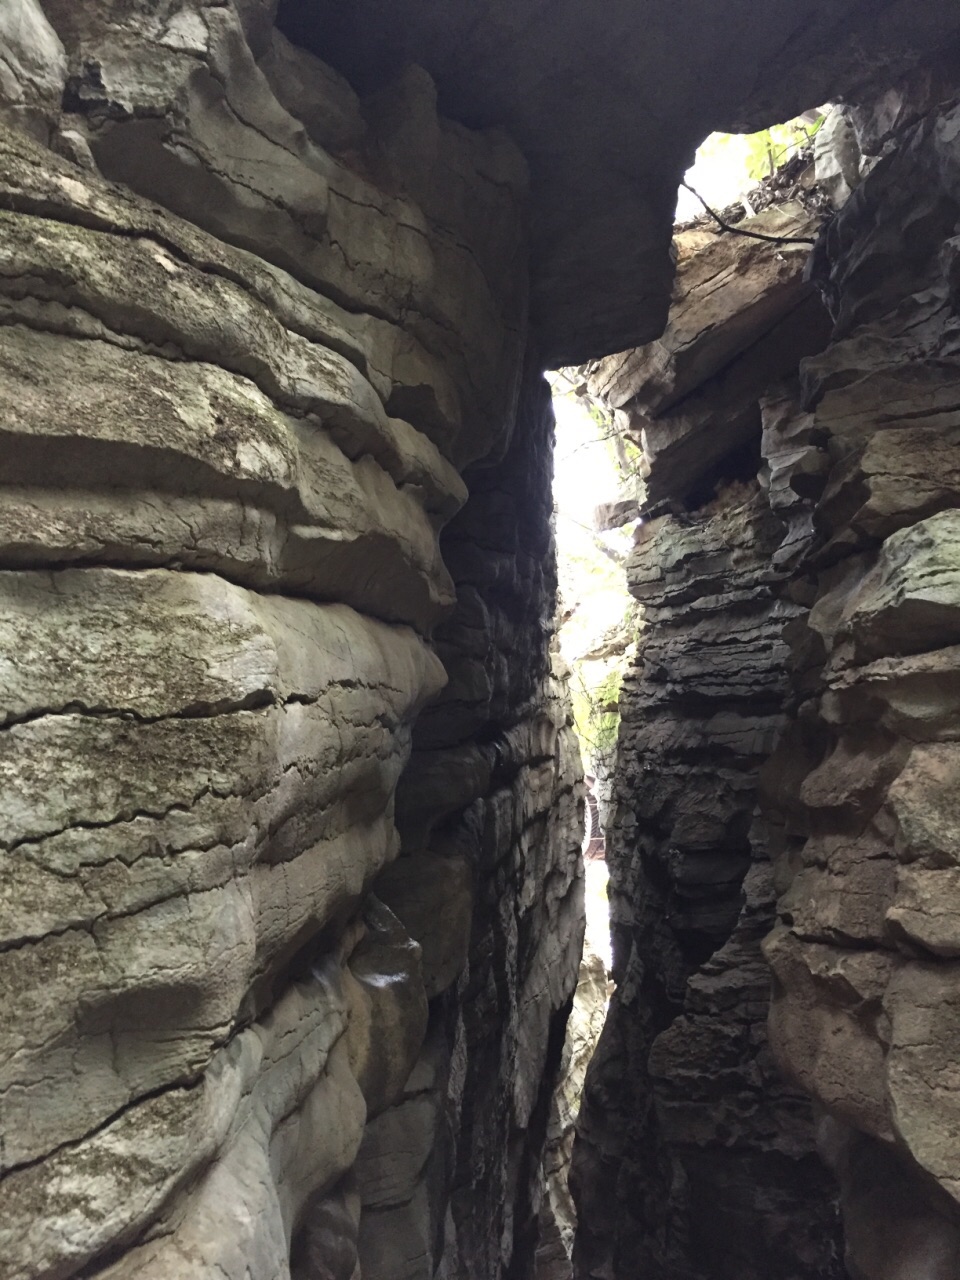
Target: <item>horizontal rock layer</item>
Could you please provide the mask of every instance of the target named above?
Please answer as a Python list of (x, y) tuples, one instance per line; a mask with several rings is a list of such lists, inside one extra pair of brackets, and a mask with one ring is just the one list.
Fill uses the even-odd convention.
[[(771, 764), (766, 805), (779, 826), (779, 923), (764, 947), (775, 977), (770, 1033), (783, 1068), (828, 1111), (823, 1148), (841, 1180), (850, 1272), (867, 1280), (945, 1279), (960, 1267), (960, 1214), (954, 1106), (957, 899), (954, 873), (956, 693), (953, 659), (957, 649), (957, 299), (953, 249), (960, 210), (960, 112), (942, 103), (944, 83), (928, 80), (899, 91), (915, 107), (821, 242), (814, 268), (836, 319), (835, 338), (828, 350), (803, 366), (803, 390), (812, 428), (831, 462), (813, 516), (816, 538), (808, 589), (812, 604), (804, 627), (792, 636), (793, 665), (800, 703), (794, 724)], [(881, 130), (890, 98), (858, 116), (865, 147)]]
[[(342, 21), (320, 0), (21, 0), (0, 14), (0, 378), (6, 394), (0, 457), (0, 765), (5, 813), (0, 970), (7, 1004), (0, 1090), (0, 1274), (8, 1280), (85, 1277), (518, 1280), (534, 1266), (544, 1141), (580, 944), (579, 765), (550, 651), (553, 597), (546, 364), (652, 341), (666, 317), (672, 197), (693, 147), (714, 124), (761, 123), (877, 78), (958, 36), (957, 15), (934, 1), (765, 8), (726, 1), (697, 26), (677, 6), (554, 6), (531, 40), (533, 9), (357, 3)], [(952, 698), (956, 121), (927, 111), (952, 82), (947, 60), (847, 120), (874, 165), (819, 254), (837, 341), (796, 380), (797, 361), (825, 346), (821, 312), (794, 252), (691, 258), (680, 272), (688, 294), (648, 369), (613, 362), (608, 388), (647, 452), (651, 504), (635, 577), (654, 624), (627, 730), (645, 716), (655, 774), (620, 797), (647, 821), (617, 883), (619, 995), (584, 1112), (599, 1163), (582, 1255), (590, 1271), (617, 1257), (690, 1278), (714, 1256), (729, 1275), (832, 1274), (829, 1185), (812, 1161), (806, 1104), (775, 1079), (766, 1049), (757, 944), (773, 901), (766, 851), (776, 853), (781, 925), (767, 948), (778, 977), (773, 1043), (796, 1083), (831, 1109), (822, 1139), (844, 1188), (851, 1262), (870, 1280), (956, 1272), (951, 1136), (929, 1122), (950, 1107)], [(789, 712), (788, 767), (755, 817), (759, 767)], [(628, 1107), (609, 1084), (624, 1060), (639, 1070)], [(863, 1174), (882, 1161), (897, 1214)], [(692, 1068), (698, 1054), (722, 1063), (722, 1080)], [(905, 1222), (896, 1250), (874, 1227)], [(763, 282), (742, 290), (745, 259)]]
[(777, 742), (789, 690), (783, 629), (799, 609), (778, 597), (784, 574), (774, 561), (784, 531), (755, 480), (726, 485), (709, 507), (683, 518), (665, 516), (642, 525), (628, 571), (631, 589), (645, 607), (640, 653), (623, 689), (612, 829), (608, 833), (616, 991), (587, 1081), (574, 1152), (574, 1190), (578, 1209), (577, 1274), (672, 1277), (818, 1277), (840, 1274), (835, 1265), (831, 1187), (814, 1151), (812, 1119), (804, 1099), (782, 1083), (764, 1039), (769, 979), (758, 946), (772, 921), (774, 893), (765, 831), (755, 818), (760, 769)]
[[(839, 1277), (834, 1187), (815, 1152), (813, 1117), (806, 1099), (781, 1079), (765, 1037), (769, 979), (759, 944), (773, 922), (775, 896), (768, 829), (757, 813), (761, 771), (786, 724), (791, 698), (785, 632), (804, 612), (786, 590), (798, 558), (811, 541), (810, 503), (782, 478), (800, 471), (793, 442), (804, 440), (797, 371), (799, 357), (826, 341), (826, 316), (803, 272), (808, 249), (696, 228), (678, 235), (678, 271), (669, 325), (658, 342), (594, 363), (587, 385), (641, 449), (644, 499), (626, 577), (643, 615), (636, 663), (624, 683), (609, 846), (615, 989), (597, 1053), (589, 1069), (572, 1165), (578, 1216), (574, 1272), (584, 1277), (645, 1275), (672, 1280), (753, 1280)], [(741, 225), (752, 234), (812, 237), (819, 222), (799, 205), (779, 204)]]

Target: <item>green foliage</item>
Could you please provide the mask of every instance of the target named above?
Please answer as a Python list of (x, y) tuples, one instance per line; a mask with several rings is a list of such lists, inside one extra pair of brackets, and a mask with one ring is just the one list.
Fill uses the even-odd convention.
[(808, 145), (822, 124), (824, 118), (822, 114), (812, 126), (800, 120), (778, 125), (747, 137), (747, 173), (756, 182), (770, 176), (794, 154)]
[(619, 727), (618, 700), (621, 675), (629, 659), (623, 648), (632, 636), (634, 604), (627, 591), (623, 562), (632, 542), (626, 530), (600, 534), (593, 526), (593, 503), (618, 497), (632, 489), (624, 482), (635, 464), (636, 447), (629, 453), (614, 429), (612, 415), (582, 397), (568, 396), (558, 400), (558, 498), (556, 516), (561, 617), (560, 650), (571, 671), (570, 690), (575, 725), (588, 770), (610, 760), (615, 749)]
[(595, 768), (600, 761), (610, 763), (616, 748), (620, 719), (618, 703), (624, 663), (623, 657), (607, 662), (576, 663), (574, 667), (571, 683), (571, 694), (575, 727), (583, 749), (587, 768)]
[(807, 115), (750, 135), (713, 134), (701, 147), (698, 156), (710, 159), (729, 158), (729, 164), (742, 164), (750, 180), (757, 182), (771, 175), (798, 151), (810, 144), (823, 123), (825, 116), (818, 112), (813, 120)]

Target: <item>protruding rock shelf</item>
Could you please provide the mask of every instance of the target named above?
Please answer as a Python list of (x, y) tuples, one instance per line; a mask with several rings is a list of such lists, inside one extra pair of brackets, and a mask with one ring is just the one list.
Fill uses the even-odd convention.
[[(781, 245), (707, 230), (683, 233), (671, 321), (659, 343), (599, 362), (589, 385), (642, 447), (647, 501), (627, 570), (628, 585), (643, 608), (638, 657), (624, 687), (609, 850), (616, 992), (587, 1082), (574, 1155), (574, 1189), (580, 1221), (575, 1255), (577, 1275), (714, 1276), (729, 1280), (837, 1278), (835, 1192), (815, 1152), (813, 1117), (803, 1096), (782, 1080), (765, 1039), (769, 979), (759, 944), (773, 922), (774, 892), (768, 832), (757, 812), (760, 772), (784, 728), (791, 695), (785, 629), (804, 612), (785, 592), (798, 553), (810, 538), (787, 538), (781, 512), (810, 508), (796, 493), (789, 504), (759, 465), (764, 416), (788, 424), (797, 416), (799, 355), (819, 349), (827, 337), (826, 315), (802, 272), (809, 253), (799, 244)], [(740, 225), (755, 233), (808, 236), (818, 222), (800, 206), (782, 205)]]

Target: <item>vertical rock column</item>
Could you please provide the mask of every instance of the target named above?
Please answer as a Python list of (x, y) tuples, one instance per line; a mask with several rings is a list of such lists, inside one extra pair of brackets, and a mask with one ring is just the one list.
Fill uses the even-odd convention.
[[(821, 465), (808, 420), (798, 407), (797, 362), (827, 339), (826, 316), (802, 273), (807, 254), (802, 246), (775, 246), (698, 230), (680, 236), (679, 269), (670, 324), (660, 343), (601, 362), (591, 371), (591, 391), (618, 411), (618, 422), (642, 447), (647, 498), (628, 570), (629, 589), (644, 606), (637, 660), (622, 689), (614, 816), (608, 836), (615, 992), (586, 1086), (574, 1152), (573, 1183), (578, 1215), (575, 1275), (652, 1280), (820, 1280), (837, 1276), (835, 1191), (816, 1155), (809, 1102), (781, 1078), (765, 1038), (770, 981), (759, 947), (773, 920), (774, 892), (767, 827), (757, 813), (761, 771), (786, 723), (791, 695), (786, 629), (804, 610), (784, 589), (810, 538), (809, 503), (782, 478), (785, 465), (805, 475)], [(744, 226), (767, 235), (815, 235), (816, 221), (795, 205), (770, 209)]]
[(804, 399), (829, 460), (829, 479), (813, 513), (817, 539), (808, 586), (809, 621), (792, 636), (799, 710), (770, 770), (767, 807), (780, 829), (778, 923), (765, 948), (776, 979), (770, 1033), (783, 1067), (823, 1107), (823, 1148), (841, 1180), (849, 1272), (859, 1280), (947, 1280), (960, 1272), (960, 1114), (957, 1109), (958, 1009), (960, 1005), (958, 853), (960, 586), (960, 335), (957, 254), (960, 219), (960, 112), (948, 84), (928, 74), (854, 114), (874, 167), (829, 229), (818, 253), (817, 274), (837, 323), (830, 348), (804, 365)]
[[(441, 1254), (461, 1098), (481, 1085), (511, 1100), (484, 1141), (510, 1138), (508, 1177), (493, 1156), (473, 1173), (477, 1198), (497, 1205), (502, 1220), (487, 1245), (491, 1276), (514, 1255), (533, 1209), (524, 1158), (535, 1162), (542, 1094), (573, 982), (558, 955), (576, 944), (576, 763), (548, 680), (549, 542), (545, 517), (549, 416), (534, 396), (518, 414), (526, 343), (525, 165), (508, 140), (441, 120), (429, 77), (414, 69), (361, 104), (349, 85), (273, 30), (271, 5), (200, 0), (26, 0), (0, 73), (0, 1271), (4, 1276), (346, 1280), (377, 1275), (375, 1219), (405, 1172), (396, 1168), (388, 1130), (439, 1103), (445, 1123), (427, 1133), (431, 1193), (419, 1200), (394, 1276), (430, 1275)], [(461, 795), (476, 851), (458, 863), (452, 845), (415, 841), (408, 850), (433, 862), (434, 917), (463, 925), (455, 947), (403, 927), (405, 886), (392, 885), (396, 914), (373, 891), (398, 852), (395, 787), (409, 757), (414, 722), (449, 677), (431, 642), (457, 597), (478, 669), (491, 671), (490, 708), (453, 732), (496, 748), (489, 778)], [(480, 460), (537, 459), (514, 499), (498, 502), (498, 471), (481, 472)], [(503, 1048), (474, 1062), (475, 1030), (492, 992)], [(472, 500), (444, 553), (437, 541), (468, 495), (462, 472), (490, 476), (490, 496)], [(482, 958), (492, 933), (506, 955), (459, 977), (472, 931)], [(428, 829), (451, 818), (455, 777), (440, 789)], [(456, 684), (461, 650), (455, 637), (442, 653)], [(523, 673), (511, 684), (503, 658), (508, 649)]]

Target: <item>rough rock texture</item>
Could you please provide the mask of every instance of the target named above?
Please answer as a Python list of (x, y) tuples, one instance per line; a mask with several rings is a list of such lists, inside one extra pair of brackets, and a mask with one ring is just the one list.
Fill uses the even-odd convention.
[[(2, 778), (0, 1272), (3, 1279), (310, 1280), (522, 1280), (534, 1265), (544, 1142), (582, 930), (578, 762), (550, 652), (553, 589), (546, 364), (654, 340), (667, 317), (674, 185), (695, 144), (713, 127), (763, 123), (869, 82), (958, 36), (960, 16), (940, 0), (727, 0), (713, 6), (357, 0), (0, 0), (0, 633), (0, 774)], [(650, 716), (656, 775), (622, 800), (657, 810), (624, 865), (618, 905), (620, 995), (593, 1084), (596, 1169), (585, 1265), (635, 1239), (623, 1266), (732, 1276), (832, 1276), (829, 1185), (811, 1163), (804, 1105), (774, 1077), (764, 1045), (756, 943), (771, 908), (766, 852), (775, 827), (782, 923), (768, 950), (778, 978), (774, 1043), (792, 1077), (832, 1111), (822, 1138), (844, 1189), (851, 1267), (868, 1280), (955, 1276), (953, 795), (955, 568), (956, 118), (924, 116), (951, 78), (948, 59), (849, 118), (874, 166), (831, 233), (821, 260), (839, 339), (796, 387), (797, 360), (823, 346), (820, 312), (791, 252), (749, 258), (766, 282), (752, 294), (721, 266), (710, 334), (693, 317), (711, 281), (702, 279), (659, 350), (668, 357), (625, 394), (663, 503), (636, 561), (654, 625), (636, 710)], [(758, 772), (793, 696), (789, 767), (769, 781), (766, 826), (754, 816)], [(603, 1074), (613, 1061), (638, 1065), (635, 1110)], [(626, 891), (657, 921), (659, 948), (646, 957)], [(621, 1172), (609, 1163), (628, 1135), (639, 1143)]]
[(63, 46), (37, 0), (8, 0), (0, 9), (0, 120), (18, 127), (47, 143), (59, 117), (67, 73), (67, 63)]
[[(703, 504), (722, 470), (754, 474), (761, 399), (777, 380), (795, 376), (799, 357), (820, 349), (829, 330), (819, 299), (801, 276), (810, 251), (802, 242), (778, 245), (698, 229), (677, 236), (678, 271), (670, 320), (662, 338), (647, 347), (610, 356), (592, 366), (588, 384), (591, 396), (615, 410), (617, 427), (640, 445), (647, 507), (653, 509), (665, 499)], [(772, 208), (741, 225), (759, 234), (811, 238), (819, 223), (801, 205), (787, 204)], [(749, 454), (742, 467), (735, 456), (741, 447)]]
[(877, 80), (890, 84), (895, 70), (958, 38), (960, 17), (944, 0), (717, 0), (677, 3), (673, 0), (608, 0), (603, 6), (572, 0), (336, 0), (281, 0), (278, 23), (295, 43), (311, 48), (364, 88), (376, 89), (412, 62), (433, 74), (444, 112), (471, 125), (505, 129), (532, 164), (535, 226), (534, 314), (547, 367), (570, 364), (652, 340), (667, 319), (671, 275), (668, 257), (677, 185), (700, 142), (714, 129), (751, 132)]
[[(404, 1205), (379, 1206), (360, 1223), (377, 1234), (377, 1262), (363, 1262), (363, 1280), (432, 1276), (437, 1265), (449, 1280), (528, 1275), (536, 1238), (541, 1154), (570, 1001), (575, 988), (583, 934), (583, 875), (579, 852), (583, 802), (578, 746), (569, 727), (565, 691), (547, 662), (555, 587), (550, 516), (552, 413), (547, 385), (533, 368), (523, 382), (518, 431), (501, 465), (467, 474), (472, 496), (442, 536), (443, 553), (457, 584), (458, 608), (437, 631), (437, 650), (451, 676), (447, 688), (416, 724), (414, 752), (397, 796), (402, 853), (375, 887), (421, 944), (434, 1033), (430, 1050), (440, 1062), (436, 1151)], [(425, 1221), (416, 1197), (428, 1206), (429, 1237), (408, 1246), (412, 1223)]]
[(540, 1235), (534, 1272), (535, 1280), (572, 1280), (571, 1264), (577, 1219), (569, 1184), (571, 1157), (586, 1071), (600, 1037), (612, 988), (607, 972), (609, 945), (609, 913), (606, 900), (607, 871), (602, 855), (584, 859), (587, 905), (587, 925), (577, 987), (567, 1028), (560, 1074), (552, 1105), (543, 1168), (544, 1190), (540, 1218)]
[[(0, 371), (5, 407), (0, 484), (0, 773), (3, 799), (0, 1273), (7, 1280), (78, 1276), (331, 1280), (470, 1275), (497, 1276), (532, 1248), (539, 1154), (582, 937), (579, 763), (562, 689), (551, 676), (550, 402), (534, 361), (525, 364), (525, 164), (510, 143), (441, 120), (429, 77), (416, 70), (363, 105), (340, 77), (274, 33), (270, 4), (61, 2), (0, 7), (4, 38), (0, 148)], [(418, 749), (396, 800), (418, 715), (447, 688), (418, 730)], [(507, 459), (462, 478), (469, 461)]]
[[(774, 890), (766, 826), (756, 815), (760, 773), (785, 724), (790, 691), (784, 630), (803, 610), (783, 594), (793, 565), (810, 537), (809, 503), (781, 482), (785, 454), (794, 465), (802, 442), (795, 374), (799, 355), (823, 345), (827, 331), (820, 303), (802, 276), (807, 250), (696, 230), (682, 237), (671, 321), (659, 343), (599, 362), (589, 382), (643, 449), (647, 500), (626, 575), (644, 613), (638, 657), (622, 692), (614, 815), (608, 836), (616, 992), (586, 1084), (572, 1171), (579, 1223), (575, 1260), (576, 1275), (701, 1280), (838, 1277), (834, 1186), (815, 1153), (813, 1117), (806, 1099), (782, 1080), (765, 1039), (769, 978), (759, 944), (773, 922)], [(809, 235), (817, 226), (804, 211), (781, 205), (742, 225), (767, 234)], [(761, 439), (769, 461), (759, 479)]]
[(832, 1190), (814, 1151), (812, 1120), (805, 1102), (781, 1081), (763, 1036), (769, 982), (758, 944), (772, 922), (773, 890), (765, 834), (755, 821), (759, 769), (775, 745), (789, 688), (782, 629), (797, 609), (777, 598), (783, 572), (773, 561), (784, 532), (756, 483), (731, 483), (709, 507), (683, 519), (665, 516), (644, 525), (627, 573), (645, 614), (641, 653), (622, 694), (615, 814), (609, 845), (616, 992), (587, 1083), (574, 1162), (579, 1229), (575, 1258), (583, 1276), (716, 1277), (731, 1280), (834, 1276)]
[(960, 109), (940, 105), (944, 85), (927, 76), (858, 113), (863, 150), (883, 154), (821, 242), (815, 269), (837, 324), (829, 350), (803, 366), (804, 399), (812, 428), (831, 463), (813, 517), (817, 539), (806, 587), (811, 606), (805, 625), (791, 636), (799, 704), (796, 721), (769, 770), (766, 804), (779, 825), (779, 925), (765, 946), (775, 977), (771, 1030), (774, 1048), (788, 1073), (825, 1108), (824, 1149), (841, 1181), (850, 1273), (859, 1280), (946, 1280), (960, 1271), (960, 1156), (955, 1098), (957, 980), (956, 785), (958, 598), (958, 297), (955, 265), (960, 199)]
[[(786, 273), (746, 265), (782, 250), (726, 247), (745, 264), (727, 315), (714, 297), (697, 305), (723, 256), (700, 240), (681, 259), (672, 319), (660, 344), (599, 362), (591, 380), (643, 448), (648, 499), (628, 575), (646, 614), (645, 640), (624, 696), (612, 857), (616, 994), (587, 1083), (573, 1165), (580, 1223), (576, 1255), (582, 1276), (708, 1277), (841, 1276), (831, 1248), (831, 1180), (813, 1157), (813, 1137), (840, 1185), (846, 1274), (859, 1280), (947, 1280), (960, 1272), (960, 1215), (954, 1106), (957, 919), (954, 871), (958, 519), (956, 230), (960, 222), (960, 126), (956, 66), (945, 62), (846, 112), (836, 147), (852, 180), (833, 194), (843, 207), (821, 236), (811, 268), (835, 323), (828, 336), (799, 280), (788, 314)], [(767, 1046), (768, 980), (758, 950), (774, 974)], [(752, 312), (760, 320), (748, 346), (740, 342)]]

